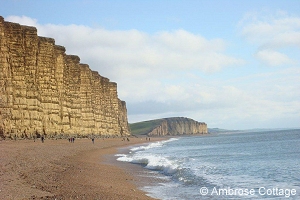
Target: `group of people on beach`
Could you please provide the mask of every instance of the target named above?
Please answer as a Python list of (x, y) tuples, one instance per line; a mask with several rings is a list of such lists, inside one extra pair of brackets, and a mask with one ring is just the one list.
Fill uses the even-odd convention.
[(123, 136), (122, 141), (127, 141), (125, 140), (130, 141), (128, 137), (126, 138), (124, 138)]
[[(70, 143), (74, 143), (75, 139), (74, 137), (70, 137), (72, 138), (68, 138), (68, 139)], [(94, 144), (95, 138), (91, 138), (92, 140), (93, 145)]]
[[(70, 143), (74, 143), (75, 139), (75, 137), (71, 137), (69, 138), (68, 139), (68, 140)], [(122, 141), (126, 141), (126, 139), (129, 143), (130, 139), (128, 138), (129, 137), (125, 138), (123, 136)], [(43, 136), (41, 136), (41, 140), (43, 144), (44, 143), (45, 137)], [(95, 138), (91, 138), (93, 145), (95, 141)], [(150, 141), (150, 136), (149, 138), (145, 137), (147, 138), (145, 139)], [(35, 139), (34, 137), (34, 141), (35, 143)]]
[(72, 138), (68, 138), (68, 139), (70, 143), (74, 143), (75, 139), (74, 137), (70, 137)]
[[(42, 143), (44, 143), (45, 137), (43, 136), (40, 137)], [(33, 136), (34, 143), (36, 141), (37, 137), (35, 136)], [(16, 138), (15, 139), (16, 141)]]

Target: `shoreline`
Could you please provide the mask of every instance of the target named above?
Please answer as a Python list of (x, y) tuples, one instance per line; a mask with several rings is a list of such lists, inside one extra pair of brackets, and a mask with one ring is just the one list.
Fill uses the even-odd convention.
[(145, 137), (131, 137), (129, 141), (122, 141), (123, 138), (96, 139), (94, 145), (90, 139), (76, 139), (74, 143), (71, 143), (66, 140), (47, 140), (43, 143), (40, 141), (26, 140), (8, 141), (6, 140), (0, 141), (0, 196), (4, 199), (143, 199), (155, 199), (146, 195), (146, 192), (140, 190), (134, 182), (135, 176), (117, 164), (112, 165), (106, 162), (106, 156), (115, 155), (119, 148), (127, 147), (139, 144), (154, 142), (163, 140), (168, 138), (160, 137), (152, 137), (151, 141), (145, 140)]
[[(108, 163), (112, 165), (117, 166), (125, 171), (130, 174), (130, 176), (134, 178), (130, 181), (135, 184), (137, 188), (144, 192), (145, 194), (151, 198), (155, 199), (159, 199), (161, 198), (156, 198), (156, 193), (148, 189), (154, 186), (161, 185), (162, 183), (166, 183), (171, 181), (168, 177), (160, 173), (160, 171), (152, 170), (148, 169), (143, 166), (143, 164), (138, 164), (127, 162), (119, 161), (116, 159), (120, 156), (115, 156), (116, 154), (112, 155), (110, 155), (108, 159)], [(117, 154), (129, 154), (131, 148), (142, 146), (145, 146), (142, 144), (137, 144), (139, 145), (134, 145), (118, 148), (118, 150)], [(159, 140), (153, 141), (153, 143), (157, 143), (156, 142), (169, 140), (169, 139), (173, 137), (166, 137), (162, 138)], [(144, 143), (146, 147), (149, 144), (145, 143)]]

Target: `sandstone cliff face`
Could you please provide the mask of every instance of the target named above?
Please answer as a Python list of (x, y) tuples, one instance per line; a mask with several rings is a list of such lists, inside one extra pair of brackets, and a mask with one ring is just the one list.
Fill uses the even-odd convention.
[(74, 135), (83, 136), (92, 134), (104, 136), (113, 135), (121, 136), (130, 134), (128, 126), (126, 105), (125, 102), (118, 99), (117, 90), (117, 84), (109, 81), (109, 79), (101, 76), (96, 72), (91, 70), (88, 65), (80, 63), (80, 57), (72, 55), (66, 55), (64, 47), (55, 44), (54, 38), (38, 37), (36, 27), (23, 26), (16, 23), (6, 22), (0, 15), (0, 126), (0, 137), (21, 138), (30, 138), (42, 135), (48, 137)]
[(161, 123), (150, 131), (147, 135), (150, 136), (154, 136), (175, 135), (183, 135), (188, 134), (186, 135), (195, 134), (207, 134), (207, 124), (202, 122), (198, 122), (194, 120), (188, 118), (180, 117), (176, 117), (172, 118), (168, 118), (162, 119)]

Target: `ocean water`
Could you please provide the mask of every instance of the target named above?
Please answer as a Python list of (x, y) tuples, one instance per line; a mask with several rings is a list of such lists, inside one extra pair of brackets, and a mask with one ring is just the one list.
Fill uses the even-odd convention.
[(147, 177), (154, 177), (160, 181), (141, 187), (148, 195), (160, 199), (169, 200), (180, 199), (249, 199), (300, 199), (300, 129), (297, 130), (289, 130), (258, 132), (249, 132), (225, 134), (210, 134), (206, 136), (199, 136), (172, 138), (166, 141), (156, 142), (131, 148), (127, 154), (116, 154), (117, 160), (139, 165), (148, 170)]

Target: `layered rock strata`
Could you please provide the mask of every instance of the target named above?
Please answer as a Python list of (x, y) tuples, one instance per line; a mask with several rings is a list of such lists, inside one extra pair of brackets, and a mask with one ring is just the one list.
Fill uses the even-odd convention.
[(181, 117), (176, 117), (172, 118), (168, 118), (162, 119), (158, 126), (154, 127), (149, 133), (146, 134), (149, 136), (156, 136), (175, 135), (183, 135), (202, 134), (206, 134), (208, 133), (207, 128), (207, 124), (203, 122), (198, 122), (192, 119)]
[(16, 23), (6, 22), (0, 15), (0, 126), (0, 137), (5, 138), (31, 138), (43, 135), (47, 137), (64, 136), (74, 135), (77, 136), (86, 136), (92, 134), (102, 136), (121, 136), (130, 134), (128, 125), (126, 105), (125, 102), (118, 99), (117, 90), (117, 84), (91, 70), (87, 64), (81, 64), (79, 56), (71, 55), (66, 55), (64, 46), (56, 45), (54, 39), (38, 36), (36, 27), (24, 26)]

